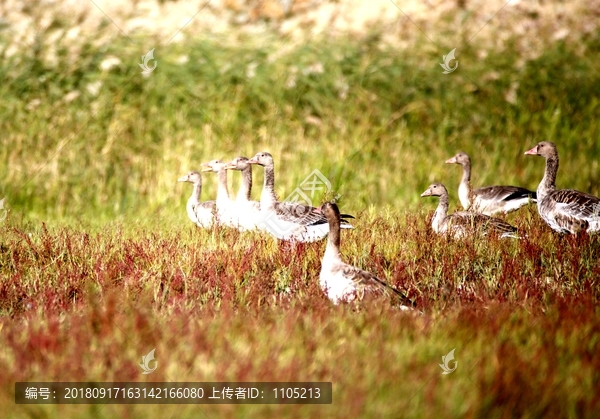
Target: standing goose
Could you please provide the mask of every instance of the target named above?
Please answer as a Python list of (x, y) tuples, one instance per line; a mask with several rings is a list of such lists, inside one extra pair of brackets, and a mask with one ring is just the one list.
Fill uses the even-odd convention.
[(336, 305), (340, 302), (350, 302), (356, 299), (361, 300), (366, 293), (375, 293), (394, 296), (400, 301), (402, 309), (412, 309), (414, 303), (403, 293), (390, 286), (369, 272), (343, 262), (341, 258), (340, 247), (341, 216), (337, 204), (326, 202), (318, 209), (314, 211), (322, 214), (327, 218), (329, 227), (329, 235), (325, 253), (323, 257), (320, 275), (320, 286), (331, 301)]
[[(264, 185), (261, 194), (260, 204), (259, 227), (264, 229), (277, 238), (285, 240), (295, 240), (305, 242), (310, 242), (323, 239), (329, 231), (328, 219), (322, 214), (316, 213), (314, 207), (295, 202), (278, 202), (274, 189), (274, 162), (271, 154), (264, 152), (259, 152), (247, 162), (251, 164), (257, 164), (264, 167)], [(343, 219), (341, 228), (354, 228)], [(353, 218), (352, 216), (344, 214), (342, 218)]]
[(537, 155), (546, 158), (546, 165), (544, 175), (537, 189), (537, 205), (539, 214), (552, 229), (558, 232), (576, 234), (584, 229), (589, 233), (600, 232), (600, 198), (589, 194), (569, 189), (557, 190), (555, 184), (559, 163), (558, 153), (554, 142), (539, 142), (534, 148), (525, 152), (526, 155)]
[(225, 168), (226, 164), (221, 160), (212, 160), (207, 163), (202, 163), (201, 166), (203, 167), (202, 172), (209, 172), (218, 173), (218, 185), (216, 201), (216, 206), (218, 221), (224, 225), (237, 228), (238, 227), (237, 216), (233, 203), (229, 196), (227, 181), (227, 171)]
[(464, 170), (458, 192), (460, 201), (465, 211), (470, 210), (487, 215), (493, 215), (499, 213), (506, 213), (517, 210), (531, 201), (535, 201), (536, 197), (536, 193), (522, 187), (510, 186), (492, 186), (484, 187), (473, 190), (470, 185), (471, 169), (471, 161), (469, 156), (465, 152), (460, 152), (445, 162), (447, 164), (460, 164)]
[(187, 202), (186, 208), (188, 216), (192, 222), (200, 227), (207, 228), (213, 225), (214, 219), (213, 211), (215, 207), (215, 201), (200, 202), (200, 199), (202, 187), (202, 181), (201, 174), (196, 171), (191, 171), (186, 175), (178, 179), (178, 182), (189, 182), (193, 184), (193, 190), (191, 195)]
[(239, 216), (239, 225), (242, 230), (251, 230), (256, 228), (257, 218), (260, 208), (259, 202), (250, 200), (252, 184), (252, 166), (248, 162), (249, 159), (245, 157), (237, 157), (224, 167), (228, 170), (237, 170), (242, 172), (242, 181), (235, 202), (236, 209)]
[(435, 233), (442, 235), (449, 234), (456, 238), (461, 238), (476, 233), (480, 233), (484, 234), (493, 233), (505, 237), (517, 237), (515, 234), (517, 230), (515, 227), (497, 218), (491, 217), (483, 214), (471, 212), (456, 212), (450, 215), (447, 214), (449, 203), (448, 191), (442, 183), (434, 183), (429, 186), (427, 190), (422, 193), (421, 197), (435, 196), (439, 197), (439, 203), (432, 220), (432, 228)]

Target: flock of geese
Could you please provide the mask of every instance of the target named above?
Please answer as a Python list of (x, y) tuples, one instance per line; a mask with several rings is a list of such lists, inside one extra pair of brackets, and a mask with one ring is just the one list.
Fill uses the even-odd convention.
[[(333, 303), (361, 300), (365, 294), (375, 292), (395, 297), (399, 300), (401, 309), (413, 309), (414, 304), (405, 294), (390, 286), (373, 274), (343, 262), (340, 253), (340, 229), (353, 227), (348, 220), (355, 217), (340, 213), (338, 206), (332, 202), (326, 202), (318, 208), (295, 202), (278, 202), (274, 188), (275, 174), (273, 157), (268, 152), (260, 152), (252, 158), (238, 157), (227, 163), (220, 160), (214, 160), (202, 164), (202, 172), (218, 173), (217, 195), (215, 201), (201, 201), (202, 177), (199, 172), (193, 171), (180, 178), (179, 182), (193, 183), (193, 190), (186, 207), (188, 216), (198, 227), (209, 228), (215, 224), (227, 226), (241, 230), (264, 230), (278, 239), (305, 242), (317, 241), (329, 236), (320, 273), (320, 286)], [(600, 232), (600, 198), (571, 189), (558, 190), (555, 185), (559, 161), (556, 146), (551, 142), (541, 142), (524, 154), (542, 156), (546, 161), (545, 172), (536, 192), (513, 186), (492, 186), (472, 189), (470, 184), (471, 162), (468, 155), (461, 152), (445, 162), (449, 164), (461, 164), (463, 173), (458, 193), (464, 211), (448, 214), (449, 198), (447, 189), (440, 183), (431, 184), (420, 197), (439, 197), (439, 203), (432, 219), (432, 228), (435, 233), (460, 238), (475, 234), (494, 234), (500, 237), (518, 237), (516, 228), (503, 220), (493, 216), (514, 211), (532, 202), (536, 203), (540, 216), (555, 231), (566, 234), (577, 234), (582, 231), (590, 233)], [(252, 164), (264, 167), (264, 183), (259, 203), (251, 200), (252, 174)], [(227, 180), (227, 170), (240, 171), (242, 176), (241, 186), (235, 198), (230, 197)]]

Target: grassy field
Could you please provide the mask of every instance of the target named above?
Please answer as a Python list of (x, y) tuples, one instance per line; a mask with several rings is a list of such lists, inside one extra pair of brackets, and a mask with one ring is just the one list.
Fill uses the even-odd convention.
[[(314, 37), (298, 44), (267, 30), (261, 37), (243, 36), (235, 42), (206, 35), (171, 44), (118, 35), (100, 46), (93, 37), (79, 39), (75, 53), (69, 40), (40, 30), (30, 49), (9, 53), (9, 47), (0, 47), (0, 163), (0, 195), (8, 211), (0, 226), (0, 416), (12, 418), (315, 417), (474, 417), (478, 418), (597, 417), (600, 406), (600, 237), (564, 237), (551, 232), (531, 206), (506, 218), (528, 235), (519, 241), (488, 238), (458, 241), (433, 236), (429, 224), (436, 200), (418, 198), (432, 181), (445, 182), (451, 194), (451, 207), (456, 209), (459, 168), (443, 162), (461, 149), (473, 157), (473, 185), (514, 184), (535, 189), (543, 174), (543, 159), (522, 155), (542, 139), (556, 142), (561, 158), (558, 185), (600, 195), (600, 38), (597, 33), (583, 35), (575, 42), (539, 37), (543, 46), (533, 58), (524, 59), (517, 34), (482, 56), (474, 41), (439, 46), (445, 54), (456, 46), (459, 67), (454, 73), (442, 75), (440, 52), (418, 31), (412, 49), (386, 43), (379, 27), (361, 36)], [(176, 179), (210, 159), (253, 155), (259, 151), (271, 151), (276, 161), (276, 187), (282, 200), (315, 168), (328, 178), (344, 212), (355, 214), (354, 230), (341, 233), (344, 259), (379, 275), (414, 299), (423, 315), (401, 312), (386, 301), (367, 301), (360, 306), (332, 306), (317, 285), (324, 243), (289, 245), (259, 233), (241, 233), (224, 228), (201, 230), (188, 221), (184, 206), (192, 188)], [(249, 405), (134, 406), (130, 405), (29, 406), (13, 404), (16, 381), (146, 381), (332, 381), (334, 404), (309, 406)], [(155, 47), (157, 69), (146, 77), (140, 73), (140, 55)], [(140, 358), (154, 347), (159, 368), (148, 376), (141, 374)], [(443, 376), (438, 364), (454, 348), (457, 364), (455, 372)], [(204, 175), (203, 199), (216, 194), (216, 176)], [(263, 174), (255, 170), (253, 198), (258, 198)], [(12, 33), (0, 30), (0, 44), (10, 45)], [(230, 185), (235, 193), (240, 178), (234, 173)]]

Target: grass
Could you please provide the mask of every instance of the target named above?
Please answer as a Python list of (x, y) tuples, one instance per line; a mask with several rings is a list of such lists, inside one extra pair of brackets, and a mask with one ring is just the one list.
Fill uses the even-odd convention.
[[(277, 161), (277, 185), (283, 199), (315, 168), (330, 180), (333, 188), (348, 200), (343, 204), (353, 212), (370, 205), (414, 209), (422, 205), (418, 196), (431, 182), (443, 180), (453, 192), (459, 180), (458, 169), (442, 163), (461, 149), (472, 155), (475, 186), (497, 181), (534, 188), (542, 177), (543, 161), (522, 155), (540, 140), (557, 141), (562, 161), (559, 183), (599, 194), (597, 179), (600, 95), (594, 57), (599, 56), (598, 41), (590, 42), (584, 58), (559, 43), (551, 45), (540, 56), (517, 71), (506, 55), (516, 60), (517, 52), (490, 53), (484, 60), (476, 60), (465, 47), (461, 71), (444, 76), (439, 71), (434, 53), (413, 54), (361, 39), (310, 43), (281, 54), (279, 42), (266, 40), (254, 48), (222, 45), (203, 40), (156, 50), (159, 63), (156, 71), (146, 78), (140, 75), (137, 53), (126, 40), (116, 40), (105, 50), (98, 51), (88, 44), (75, 63), (68, 55), (52, 66), (30, 53), (6, 59), (0, 72), (6, 81), (0, 89), (3, 99), (0, 126), (4, 132), (1, 156), (2, 193), (25, 220), (72, 222), (77, 219), (98, 225), (116, 219), (125, 221), (172, 216), (174, 203), (184, 204), (186, 194), (175, 180), (204, 161), (270, 151)], [(105, 72), (99, 68), (108, 55), (117, 57), (122, 63)], [(517, 82), (515, 105), (506, 101), (505, 94)], [(214, 196), (215, 184), (207, 181), (206, 196)], [(568, 173), (577, 170), (579, 176), (569, 179)]]
[[(600, 242), (597, 237), (563, 237), (552, 234), (532, 210), (525, 210), (527, 217), (514, 219), (520, 228), (531, 232), (527, 239), (458, 241), (441, 239), (428, 233), (425, 216), (415, 214), (397, 215), (359, 213), (356, 230), (344, 232), (345, 259), (380, 275), (415, 299), (424, 316), (402, 313), (385, 302), (363, 304), (358, 311), (351, 306), (332, 307), (318, 287), (317, 275), (324, 243), (301, 244), (295, 247), (257, 235), (222, 229), (207, 231), (184, 225), (158, 233), (143, 229), (125, 231), (117, 224), (108, 225), (103, 232), (89, 233), (64, 226), (53, 230), (3, 225), (1, 306), (3, 403), (10, 404), (15, 381), (138, 381), (139, 355), (155, 347), (160, 366), (150, 378), (154, 381), (333, 381), (335, 403), (331, 406), (169, 406), (159, 411), (141, 406), (31, 406), (18, 409), (14, 417), (113, 416), (196, 417), (202, 413), (209, 417), (236, 416), (423, 417), (449, 413), (453, 416), (492, 417), (523, 416), (589, 417), (597, 408), (598, 374), (598, 290)], [(455, 347), (458, 364), (456, 372), (443, 377), (438, 365), (442, 356)]]
[[(215, 37), (191, 37), (184, 42), (156, 46), (157, 70), (145, 78), (139, 73), (139, 44), (118, 37), (103, 45), (83, 36), (75, 42), (40, 30), (31, 47), (10, 55), (8, 46), (0, 51), (0, 129), (0, 191), (10, 212), (0, 225), (0, 400), (8, 417), (212, 417), (595, 417), (600, 393), (599, 320), (600, 241), (597, 236), (564, 237), (553, 233), (530, 207), (506, 218), (528, 236), (520, 240), (475, 239), (463, 242), (433, 236), (429, 224), (435, 201), (418, 197), (432, 181), (444, 181), (456, 206), (459, 169), (442, 163), (461, 149), (469, 153), (474, 161), (473, 185), (515, 184), (535, 189), (543, 174), (543, 160), (522, 155), (540, 140), (556, 141), (561, 158), (558, 185), (600, 195), (598, 176), (600, 149), (600, 77), (595, 64), (600, 57), (598, 34), (582, 35), (576, 44), (542, 32), (540, 53), (524, 59), (517, 34), (482, 57), (476, 43), (463, 40), (457, 48), (458, 71), (442, 76), (439, 54), (417, 39), (414, 49), (388, 44), (377, 28), (363, 36), (313, 38), (297, 45), (270, 34), (235, 44)], [(175, 180), (204, 161), (253, 154), (266, 149), (275, 156), (278, 193), (283, 199), (315, 168), (330, 180), (343, 211), (356, 215), (355, 229), (341, 233), (344, 259), (377, 274), (412, 297), (424, 315), (415, 316), (397, 310), (386, 301), (367, 301), (360, 306), (332, 306), (317, 285), (324, 243), (289, 245), (255, 233), (241, 233), (223, 228), (204, 230), (193, 227), (184, 212), (191, 188)], [(331, 406), (224, 405), (218, 406), (15, 406), (15, 381), (332, 381), (335, 401)], [(160, 367), (146, 378), (136, 364), (153, 347)], [(457, 371), (442, 376), (441, 357), (455, 348)], [(207, 175), (203, 198), (215, 196), (217, 180)], [(11, 35), (1, 30), (0, 37), (9, 46)], [(255, 171), (255, 185), (262, 183), (262, 170)], [(239, 181), (236, 173), (231, 185), (235, 192)], [(111, 56), (114, 67), (103, 66)]]

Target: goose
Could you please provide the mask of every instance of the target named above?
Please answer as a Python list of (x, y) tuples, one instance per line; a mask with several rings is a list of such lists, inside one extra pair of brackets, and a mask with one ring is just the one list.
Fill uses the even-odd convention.
[(434, 183), (429, 186), (427, 190), (422, 193), (420, 197), (439, 196), (439, 203), (432, 220), (432, 228), (435, 233), (442, 235), (449, 234), (456, 238), (461, 238), (467, 236), (471, 233), (477, 232), (485, 234), (492, 232), (503, 237), (516, 237), (516, 228), (500, 219), (488, 216), (483, 214), (471, 212), (456, 212), (450, 215), (447, 214), (449, 203), (449, 197), (446, 187), (440, 183)]
[(238, 218), (240, 230), (251, 230), (256, 228), (257, 218), (260, 208), (259, 202), (250, 200), (252, 184), (252, 166), (248, 162), (248, 157), (237, 157), (224, 167), (228, 170), (237, 170), (242, 172), (242, 182), (235, 200), (235, 204), (239, 218)]
[(200, 227), (207, 228), (211, 227), (214, 221), (214, 216), (213, 211), (215, 207), (215, 201), (211, 201), (201, 202), (200, 199), (202, 187), (202, 178), (200, 173), (196, 171), (192, 171), (184, 176), (179, 178), (177, 182), (188, 182), (193, 184), (193, 190), (191, 195), (187, 202), (186, 208), (188, 216), (192, 222)]
[(225, 168), (226, 164), (221, 160), (212, 160), (207, 163), (202, 163), (202, 172), (209, 172), (218, 173), (218, 185), (216, 201), (215, 202), (217, 213), (219, 223), (231, 227), (238, 228), (237, 215), (233, 203), (229, 196), (227, 181), (227, 171)]
[[(278, 202), (274, 189), (274, 163), (272, 155), (267, 152), (260, 152), (247, 162), (251, 164), (257, 164), (264, 167), (264, 184), (260, 200), (259, 227), (265, 230), (277, 238), (284, 240), (294, 240), (304, 242), (310, 242), (323, 239), (329, 233), (329, 226), (325, 215), (316, 213), (314, 207), (295, 202)], [(340, 228), (354, 228), (344, 219)], [(342, 218), (355, 218), (343, 213)]]
[(589, 194), (569, 189), (557, 190), (555, 184), (559, 163), (557, 148), (553, 142), (544, 141), (539, 143), (531, 149), (525, 152), (526, 155), (536, 155), (546, 158), (546, 165), (544, 175), (537, 189), (537, 204), (538, 212), (547, 224), (554, 230), (561, 233), (576, 234), (584, 230), (590, 233), (600, 232), (600, 198)]
[(322, 261), (320, 275), (320, 286), (330, 300), (336, 305), (342, 302), (351, 302), (356, 299), (361, 300), (368, 293), (376, 293), (397, 298), (401, 302), (400, 309), (411, 310), (415, 304), (403, 293), (392, 287), (371, 273), (343, 262), (341, 258), (340, 249), (341, 218), (338, 206), (334, 203), (326, 202), (314, 212), (322, 214), (327, 218), (329, 229), (329, 234), (325, 252)]
[(471, 165), (470, 157), (465, 152), (460, 152), (445, 162), (447, 164), (460, 164), (464, 170), (458, 192), (460, 201), (463, 208), (466, 211), (470, 210), (490, 216), (499, 213), (508, 213), (514, 211), (531, 202), (535, 202), (536, 197), (535, 193), (525, 188), (513, 186), (493, 186), (483, 187), (473, 190), (470, 185)]

